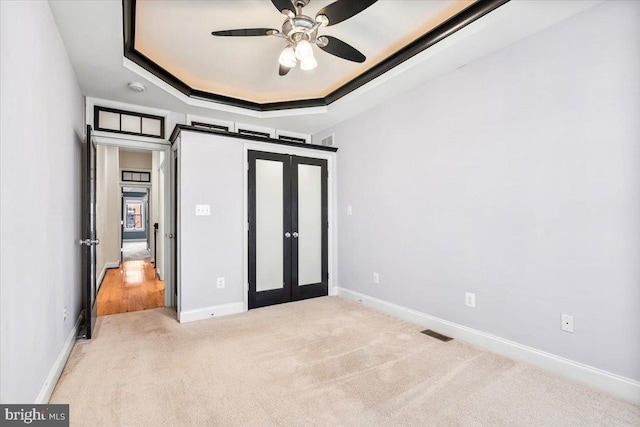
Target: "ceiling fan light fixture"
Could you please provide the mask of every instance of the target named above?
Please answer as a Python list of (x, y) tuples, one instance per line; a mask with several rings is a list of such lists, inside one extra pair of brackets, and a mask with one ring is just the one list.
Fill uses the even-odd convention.
[(308, 58), (313, 57), (313, 52), (311, 44), (307, 40), (303, 39), (296, 44), (295, 55), (299, 60), (303, 61)]
[(300, 67), (301, 69), (306, 71), (311, 70), (317, 67), (317, 60), (312, 56), (309, 57), (304, 59), (302, 59)]
[(294, 50), (291, 46), (287, 46), (281, 53), (279, 57), (279, 63), (284, 66), (287, 67), (291, 68), (295, 66), (297, 62), (296, 59), (296, 55)]
[(350, 45), (337, 38), (326, 35), (319, 35), (319, 28), (334, 25), (346, 20), (360, 13), (379, 0), (354, 0), (350, 2), (346, 0), (335, 0), (316, 14), (315, 18), (305, 15), (303, 9), (312, 0), (270, 0), (278, 11), (288, 17), (282, 25), (282, 30), (266, 28), (251, 28), (215, 31), (210, 34), (219, 37), (239, 37), (272, 36), (286, 40), (287, 46), (279, 55), (279, 75), (284, 76), (300, 62), (301, 69), (306, 71), (315, 69), (318, 64), (314, 57), (313, 44), (325, 52), (339, 58), (358, 63), (366, 62), (366, 56)]

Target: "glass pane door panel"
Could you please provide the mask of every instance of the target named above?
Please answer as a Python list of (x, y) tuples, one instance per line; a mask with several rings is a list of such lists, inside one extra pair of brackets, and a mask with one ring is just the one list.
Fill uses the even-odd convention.
[(298, 273), (298, 285), (302, 286), (322, 282), (322, 180), (321, 167), (316, 165), (298, 164), (298, 171)]
[(283, 183), (284, 175), (283, 162), (260, 159), (256, 159), (256, 288), (257, 292), (276, 289), (282, 289), (284, 285), (283, 258), (283, 237), (284, 233), (283, 226)]

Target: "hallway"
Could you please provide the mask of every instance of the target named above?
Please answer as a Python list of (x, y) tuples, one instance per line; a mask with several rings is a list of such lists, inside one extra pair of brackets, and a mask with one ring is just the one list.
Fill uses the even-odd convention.
[(125, 261), (116, 269), (110, 269), (105, 276), (98, 295), (98, 316), (156, 308), (164, 306), (164, 282), (157, 278), (153, 265), (148, 259), (143, 261)]
[(142, 261), (150, 258), (151, 254), (150, 250), (146, 241), (124, 241), (122, 244), (123, 261)]

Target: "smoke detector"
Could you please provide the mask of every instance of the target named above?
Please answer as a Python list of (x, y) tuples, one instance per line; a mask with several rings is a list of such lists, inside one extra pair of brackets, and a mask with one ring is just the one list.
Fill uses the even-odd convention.
[(128, 84), (129, 89), (136, 92), (141, 92), (145, 91), (145, 87), (142, 83), (136, 82), (132, 82)]

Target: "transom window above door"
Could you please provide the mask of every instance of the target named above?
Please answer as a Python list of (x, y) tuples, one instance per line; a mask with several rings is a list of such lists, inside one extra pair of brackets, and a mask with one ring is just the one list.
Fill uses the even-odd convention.
[(134, 112), (115, 109), (96, 105), (94, 108), (94, 126), (95, 130), (142, 136), (164, 139), (164, 117)]
[(150, 176), (150, 172), (124, 170), (121, 171), (121, 181), (126, 182), (135, 182), (150, 183), (151, 181)]

